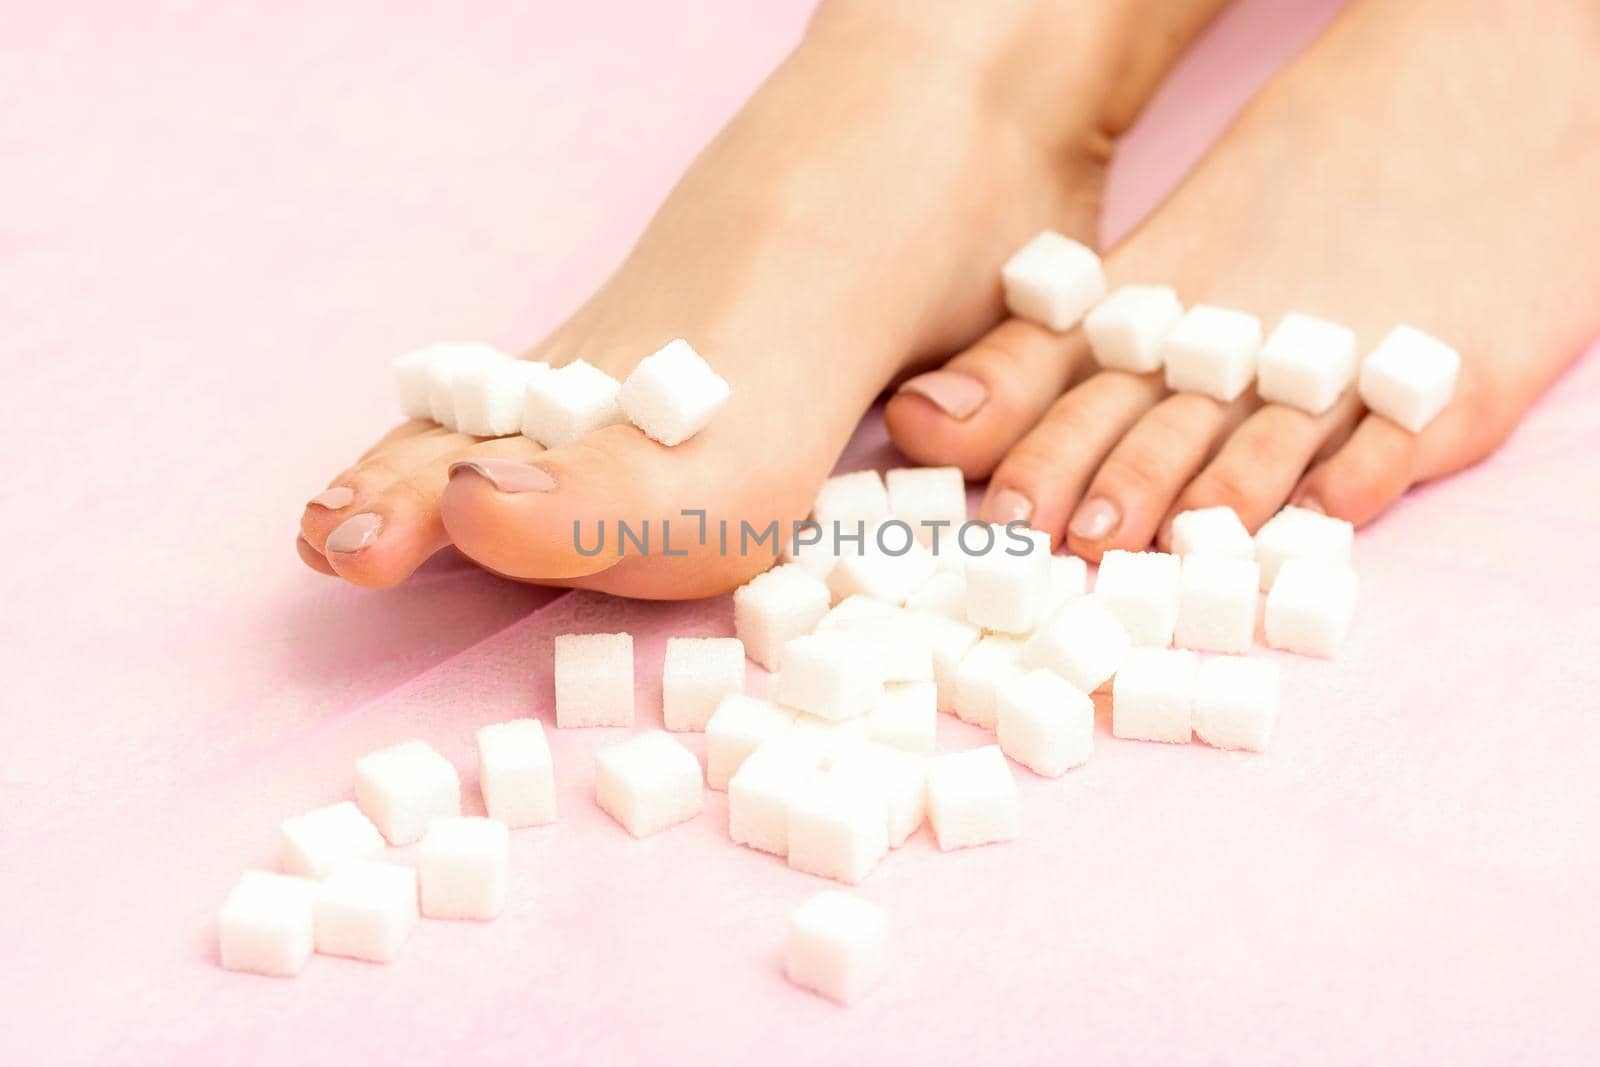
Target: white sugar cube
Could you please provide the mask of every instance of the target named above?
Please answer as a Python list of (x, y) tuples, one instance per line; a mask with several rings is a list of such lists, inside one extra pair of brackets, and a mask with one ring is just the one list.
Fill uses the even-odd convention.
[(435, 354), (434, 348), (428, 347), (407, 352), (394, 360), (391, 365), (400, 406), (407, 418), (432, 420), (427, 368)]
[(309, 879), (257, 871), (245, 871), (224, 903), (217, 918), (221, 965), (226, 969), (279, 977), (297, 976), (314, 949), (314, 909), (319, 883)]
[(1455, 389), (1460, 367), (1460, 356), (1454, 349), (1423, 331), (1407, 326), (1397, 326), (1365, 359), (1360, 370), (1359, 395), (1369, 409), (1388, 418), (1413, 433), (1418, 433), (1447, 405)]
[(1236, 512), (1227, 505), (1184, 511), (1173, 518), (1171, 529), (1172, 549), (1174, 555), (1182, 557), (1193, 555), (1246, 560), (1254, 559), (1254, 544), (1253, 539)]
[(1179, 609), (1173, 640), (1178, 647), (1202, 651), (1247, 653), (1253, 644), (1259, 595), (1260, 567), (1255, 561), (1202, 556), (1189, 556), (1182, 559)]
[(1218, 748), (1265, 751), (1277, 715), (1279, 667), (1270, 660), (1231, 656), (1210, 657), (1200, 665), (1193, 687), (1193, 724), (1195, 734), (1204, 742)]
[(874, 470), (863, 470), (831, 477), (823, 484), (813, 504), (813, 518), (823, 526), (824, 542), (831, 543), (835, 533), (835, 524), (848, 524), (847, 529), (854, 530), (857, 523), (863, 523), (868, 530), (892, 516), (887, 490), (879, 473)]
[(526, 383), (521, 431), (525, 435), (550, 449), (569, 444), (594, 431), (628, 421), (617, 401), (620, 384), (607, 373), (580, 358), (547, 373), (536, 375)]
[(996, 744), (980, 748), (928, 757), (926, 770), (928, 786), (927, 815), (933, 827), (939, 848), (943, 851), (1015, 839), (1020, 831), (1020, 804), (1014, 778), (1004, 755)]
[(851, 640), (862, 643), (868, 654), (878, 666), (880, 675), (886, 683), (934, 681), (932, 658), (931, 633), (921, 615), (897, 608), (890, 614), (846, 622), (832, 628), (827, 632), (848, 633)]
[(384, 855), (384, 839), (376, 826), (353, 802), (345, 801), (290, 818), (282, 822), (280, 834), (280, 862), (285, 873), (312, 878), (324, 878), (341, 864), (349, 861), (378, 859)]
[(819, 772), (791, 795), (787, 819), (787, 857), (790, 868), (852, 884), (861, 882), (888, 852), (888, 802), (881, 789), (829, 772)]
[(523, 718), (481, 727), (476, 735), (480, 764), (480, 786), (489, 816), (514, 828), (549, 824), (556, 820), (556, 801), (553, 760), (541, 722), (531, 718)]
[(736, 590), (733, 594), (735, 631), (750, 659), (772, 672), (781, 666), (782, 647), (790, 639), (812, 632), (829, 609), (831, 597), (826, 582), (797, 564), (784, 564), (761, 574)]
[(887, 913), (880, 907), (840, 891), (829, 890), (816, 894), (791, 913), (784, 947), (784, 966), (787, 977), (796, 985), (844, 1004), (854, 1002), (879, 981), (889, 968), (889, 927)]
[(498, 358), (474, 361), (456, 369), (451, 382), (455, 429), (463, 433), (485, 437), (508, 436), (520, 433), (526, 386), (534, 376), (549, 372), (548, 364), (518, 360), (506, 355)]
[(599, 806), (636, 838), (647, 836), (697, 816), (703, 808), (701, 764), (687, 748), (663, 731), (646, 731), (600, 750), (596, 758), (596, 799)]
[(1049, 562), (1049, 583), (1039, 604), (1038, 619), (1034, 628), (1036, 630), (1050, 620), (1068, 603), (1085, 595), (1088, 587), (1087, 564), (1082, 558), (1069, 555), (1051, 555)]
[(691, 438), (705, 426), (732, 394), (728, 384), (684, 339), (675, 339), (639, 363), (623, 384), (617, 395), (617, 402), (629, 420), (651, 438), (667, 446), (675, 446)]
[(1021, 660), (1024, 643), (1022, 639), (1003, 635), (990, 635), (981, 639), (962, 660), (957, 670), (954, 712), (963, 720), (986, 729), (994, 730), (998, 709), (998, 694), (1005, 684), (1024, 673)]
[(1255, 536), (1255, 553), (1261, 568), (1261, 590), (1265, 592), (1270, 590), (1284, 562), (1290, 559), (1302, 559), (1329, 564), (1348, 566), (1351, 561), (1354, 532), (1353, 524), (1307, 509), (1289, 505), (1263, 525)]
[(723, 698), (706, 727), (706, 782), (711, 789), (723, 791), (746, 758), (765, 742), (786, 732), (793, 727), (797, 713), (767, 700), (740, 693), (731, 693)]
[(865, 716), (844, 720), (829, 720), (801, 712), (796, 714), (792, 730), (788, 736), (794, 743), (802, 743), (811, 746), (818, 755), (820, 767), (824, 769), (830, 766), (835, 757), (867, 741), (867, 720)]
[(967, 590), (964, 568), (959, 570), (939, 570), (908, 596), (904, 606), (909, 610), (965, 621)]
[(1190, 651), (1163, 649), (1134, 649), (1118, 670), (1112, 688), (1112, 733), (1119, 738), (1187, 744), (1191, 735), (1191, 708), (1198, 658)]
[(745, 649), (738, 638), (698, 638), (676, 637), (668, 639), (664, 657), (662, 681), (664, 726), (671, 731), (702, 731), (725, 695), (743, 691), (745, 680)]
[(798, 566), (826, 582), (840, 555), (835, 544), (832, 530), (814, 521), (806, 520), (780, 529), (780, 559), (783, 563)]
[(865, 717), (867, 738), (875, 742), (912, 753), (927, 754), (937, 750), (937, 685), (933, 681), (887, 684), (882, 702)]
[(430, 918), (489, 920), (498, 916), (505, 904), (509, 874), (509, 831), (506, 825), (492, 819), (473, 816), (459, 816), (432, 820), (416, 852), (421, 914)]
[(968, 556), (965, 563), (967, 590), (966, 620), (985, 629), (1012, 634), (1024, 634), (1036, 625), (1051, 584), (1050, 541), (1048, 533), (1017, 526), (991, 525), (993, 537), (983, 553)]
[(824, 631), (853, 625), (857, 623), (873, 623), (894, 617), (898, 610), (895, 606), (862, 594), (853, 594), (843, 599), (823, 615), (815, 627), (815, 631)]
[(1259, 354), (1257, 391), (1263, 400), (1293, 407), (1314, 415), (1327, 411), (1350, 384), (1355, 375), (1357, 342), (1354, 333), (1346, 327), (1304, 314), (1292, 313), (1285, 316), (1266, 341)]
[(772, 695), (781, 704), (834, 720), (846, 719), (865, 714), (882, 701), (884, 681), (880, 665), (873, 659), (871, 647), (856, 639), (848, 629), (838, 628), (792, 639), (783, 649), (781, 667), (774, 684)]
[(1293, 559), (1283, 564), (1266, 600), (1264, 628), (1267, 643), (1272, 647), (1302, 654), (1333, 658), (1345, 638), (1354, 614), (1357, 597), (1357, 580), (1355, 572), (1347, 566)]
[(1098, 594), (1090, 594), (1069, 602), (1052, 619), (1029, 638), (1024, 647), (1022, 658), (1023, 667), (1049, 669), (1083, 692), (1092, 693), (1114, 675), (1128, 654), (1132, 643), (1125, 627), (1112, 613)]
[(431, 346), (423, 351), (429, 354), (421, 371), (427, 392), (429, 417), (441, 425), (453, 430), (457, 428), (455, 402), (454, 381), (457, 374), (468, 368), (498, 363), (511, 358), (489, 345), (478, 343), (443, 343)]
[(1178, 557), (1167, 553), (1112, 550), (1103, 554), (1096, 580), (1095, 591), (1105, 605), (1121, 622), (1136, 646), (1161, 648), (1171, 645), (1177, 617), (1180, 585), (1180, 563)]
[(896, 748), (868, 741), (840, 753), (830, 763), (830, 774), (880, 792), (887, 803), (889, 848), (898, 848), (919, 828), (925, 818), (926, 800), (926, 762), (922, 756)]
[(1092, 699), (1051, 671), (1038, 669), (1013, 679), (1001, 688), (998, 700), (996, 739), (1006, 755), (1044, 777), (1057, 777), (1087, 761), (1092, 756), (1095, 712)]
[(983, 635), (979, 628), (963, 621), (939, 616), (908, 612), (922, 630), (930, 649), (938, 710), (954, 713), (956, 707), (960, 664)]
[(396, 960), (399, 949), (419, 919), (418, 871), (414, 868), (379, 862), (361, 861), (342, 866), (322, 883), (315, 900), (315, 949), (321, 954), (385, 963)]
[(1205, 394), (1225, 403), (1235, 400), (1248, 388), (1254, 378), (1262, 334), (1260, 320), (1241, 311), (1205, 305), (1194, 306), (1167, 336), (1161, 350), (1167, 386), (1173, 391)]
[(1162, 366), (1162, 345), (1168, 335), (1183, 317), (1184, 310), (1175, 291), (1169, 287), (1156, 285), (1125, 285), (1114, 291), (1085, 317), (1084, 329), (1091, 349), (1100, 367), (1147, 375)]
[(1002, 267), (1002, 282), (1007, 309), (1014, 315), (1032, 321), (1058, 333), (1072, 329), (1105, 294), (1106, 283), (1100, 258), (1093, 250), (1054, 231), (1047, 230), (1038, 234), (1012, 256)]
[(554, 681), (556, 701), (556, 720), (558, 727), (631, 726), (634, 719), (633, 639), (630, 633), (609, 634), (565, 634), (554, 638)]
[(461, 788), (458, 774), (452, 764), (421, 740), (412, 740), (367, 754), (356, 762), (356, 798), (362, 812), (367, 815), (390, 844), (398, 846), (411, 843), (422, 837), (431, 819), (459, 814)]
[(786, 734), (766, 741), (745, 759), (728, 783), (728, 824), (730, 838), (736, 843), (784, 857), (788, 849), (788, 809), (790, 798), (822, 765), (822, 750), (816, 742), (801, 735)]
[(959, 467), (939, 467), (935, 468), (904, 468), (889, 470), (884, 477), (892, 516), (910, 526), (921, 544), (932, 548), (936, 540), (942, 555), (954, 543), (957, 530), (967, 521), (965, 481)]
[(902, 605), (910, 594), (936, 572), (937, 561), (930, 551), (914, 538), (909, 528), (900, 523), (892, 521), (866, 530), (859, 551), (846, 551), (841, 555), (826, 580), (833, 599), (841, 601), (851, 596), (865, 596), (893, 606)]

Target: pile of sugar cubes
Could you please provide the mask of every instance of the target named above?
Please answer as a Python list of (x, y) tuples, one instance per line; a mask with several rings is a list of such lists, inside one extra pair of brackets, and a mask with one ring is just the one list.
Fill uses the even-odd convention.
[(405, 354), (392, 364), (400, 405), (407, 418), (431, 420), (451, 430), (482, 437), (525, 436), (551, 449), (608, 426), (629, 422), (663, 445), (676, 446), (690, 439), (706, 425), (731, 395), (729, 385), (684, 339), (676, 339), (642, 360), (622, 383), (581, 358), (554, 369), (545, 362), (516, 359), (482, 343), (440, 343)]

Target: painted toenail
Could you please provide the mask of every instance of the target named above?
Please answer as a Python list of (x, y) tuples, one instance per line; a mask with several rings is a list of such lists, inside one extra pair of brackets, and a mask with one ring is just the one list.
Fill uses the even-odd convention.
[(509, 460), (487, 458), (478, 460), (462, 461), (452, 464), (449, 473), (452, 478), (463, 470), (470, 471), (490, 482), (497, 490), (507, 493), (534, 492), (549, 492), (556, 488), (555, 478), (541, 468)]
[(1082, 503), (1073, 516), (1069, 525), (1072, 534), (1083, 540), (1097, 542), (1110, 535), (1120, 522), (1120, 510), (1114, 502), (1101, 497), (1094, 497)]
[(354, 553), (364, 549), (378, 536), (382, 529), (383, 523), (382, 517), (374, 513), (362, 513), (347, 519), (330, 534), (326, 542), (326, 551), (344, 554)]
[(1012, 489), (1001, 489), (987, 502), (984, 508), (986, 521), (998, 524), (1006, 524), (1012, 522), (1026, 522), (1033, 514), (1033, 502), (1024, 495)]
[(328, 489), (312, 498), (308, 504), (330, 510), (338, 510), (347, 506), (354, 500), (354, 491), (348, 487), (339, 486)]
[(975, 413), (988, 399), (987, 387), (975, 377), (959, 372), (942, 370), (928, 373), (912, 378), (901, 385), (899, 392), (919, 395), (929, 400), (947, 414), (958, 420), (965, 420)]

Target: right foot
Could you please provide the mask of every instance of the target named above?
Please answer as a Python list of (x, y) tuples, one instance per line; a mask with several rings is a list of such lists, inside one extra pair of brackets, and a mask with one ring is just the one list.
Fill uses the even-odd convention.
[(690, 543), (688, 557), (581, 555), (573, 542), (576, 521), (591, 545), (596, 524), (672, 520), (675, 549), (698, 530), (683, 509), (757, 527), (803, 517), (865, 408), (892, 378), (974, 340), (1001, 318), (998, 266), (1026, 238), (1046, 225), (1092, 243), (1110, 138), (1129, 124), (1170, 63), (1221, 0), (1102, 0), (1074, 5), (857, 2), (824, 3), (802, 44), (689, 170), (618, 273), (529, 357), (559, 364), (581, 357), (621, 378), (644, 355), (676, 335), (688, 338), (732, 384), (733, 398), (699, 436), (675, 449), (662, 448), (630, 426), (613, 426), (548, 452), (525, 438), (477, 439), (421, 422), (399, 426), (342, 475), (303, 514), (299, 550), (310, 566), (365, 586), (392, 586), (446, 543), (504, 576), (645, 597), (688, 597), (723, 592), (770, 564), (770, 554), (740, 555)]

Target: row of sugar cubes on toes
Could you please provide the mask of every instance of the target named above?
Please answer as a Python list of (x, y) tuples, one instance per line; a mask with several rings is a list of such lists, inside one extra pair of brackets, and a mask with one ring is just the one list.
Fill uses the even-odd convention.
[(482, 343), (441, 343), (402, 355), (392, 365), (400, 405), (407, 418), (431, 420), (451, 430), (482, 437), (524, 435), (547, 447), (558, 447), (607, 426), (630, 422), (659, 443), (673, 447), (691, 438), (706, 425), (732, 394), (729, 385), (685, 340), (676, 339), (641, 361), (623, 382), (580, 358), (555, 369), (543, 362), (516, 359)]
[(1346, 327), (1306, 314), (1288, 313), (1264, 341), (1261, 319), (1244, 311), (1202, 304), (1186, 309), (1171, 287), (1146, 284), (1123, 285), (1107, 295), (1103, 267), (1093, 250), (1049, 230), (1028, 241), (1003, 267), (1002, 283), (1011, 313), (1062, 333), (1080, 325), (1100, 366), (1144, 375), (1164, 370), (1166, 385), (1174, 391), (1196, 392), (1230, 403), (1254, 383), (1263, 401), (1291, 406), (1315, 415), (1328, 411), (1353, 383), (1364, 406), (1416, 434), (1449, 404), (1461, 366), (1457, 351), (1413, 326), (1397, 326), (1358, 364), (1356, 335)]

